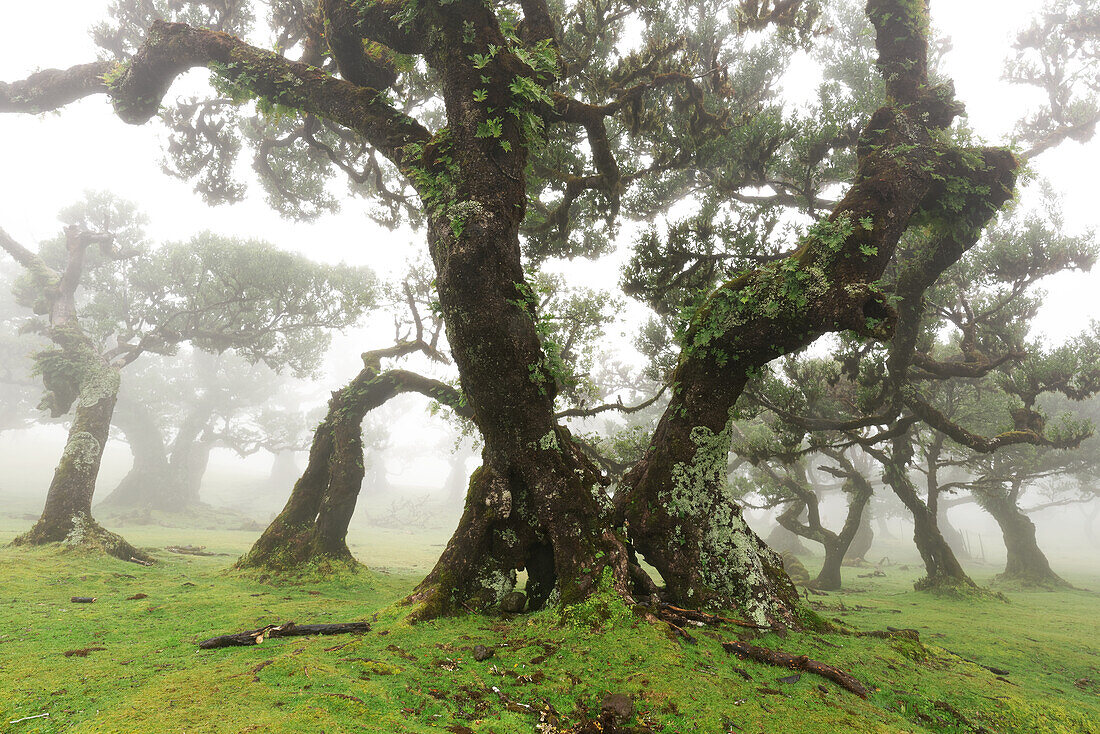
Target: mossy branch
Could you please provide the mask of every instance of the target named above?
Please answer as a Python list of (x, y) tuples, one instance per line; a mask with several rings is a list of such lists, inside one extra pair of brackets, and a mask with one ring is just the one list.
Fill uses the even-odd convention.
[(191, 27), (185, 24), (154, 21), (139, 51), (125, 63), (103, 62), (75, 66), (65, 70), (47, 70), (10, 84), (0, 84), (0, 112), (35, 113), (52, 110), (93, 94), (108, 94), (120, 119), (131, 124), (143, 124), (156, 115), (173, 80), (191, 68), (207, 66), (233, 86), (266, 101), (322, 117), (355, 131), (404, 171), (415, 161), (409, 160), (409, 144), (426, 143), (431, 136), (419, 122), (386, 103), (379, 91), (337, 78), (316, 67), (294, 61), (250, 45), (229, 34)]

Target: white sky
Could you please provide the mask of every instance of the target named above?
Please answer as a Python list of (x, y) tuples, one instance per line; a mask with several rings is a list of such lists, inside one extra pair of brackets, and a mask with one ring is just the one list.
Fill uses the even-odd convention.
[[(222, 233), (262, 237), (322, 261), (344, 261), (371, 265), (381, 274), (398, 272), (404, 259), (424, 249), (414, 233), (384, 231), (364, 217), (356, 200), (349, 200), (342, 213), (305, 225), (282, 220), (265, 206), (257, 186), (242, 205), (209, 209), (188, 186), (160, 172), (161, 143), (155, 123), (133, 128), (117, 120), (104, 96), (96, 96), (71, 105), (60, 112), (38, 116), (0, 115), (0, 226), (28, 246), (57, 232), (56, 210), (78, 199), (86, 188), (107, 189), (140, 203), (150, 216), (150, 231), (155, 238), (184, 238), (196, 230), (208, 228)], [(1016, 31), (1041, 4), (1040, 0), (932, 0), (933, 22), (953, 39), (953, 49), (945, 61), (975, 128), (991, 142), (1000, 142), (1027, 105), (1019, 89), (1000, 82), (1001, 65)], [(106, 14), (107, 0), (41, 0), (35, 3), (4, 2), (0, 10), (0, 80), (16, 80), (39, 68), (63, 67), (92, 60), (96, 54), (87, 29)], [(1095, 178), (1084, 173), (1100, 170), (1100, 140), (1084, 146), (1071, 142), (1043, 155), (1036, 163), (1038, 174), (1050, 178), (1064, 195), (1067, 221), (1073, 230), (1100, 226)], [(1100, 274), (1066, 275), (1051, 283), (1039, 327), (1054, 342), (1085, 327), (1090, 318), (1100, 318)], [(603, 263), (579, 262), (569, 270), (578, 281), (606, 286), (619, 280), (614, 257)]]

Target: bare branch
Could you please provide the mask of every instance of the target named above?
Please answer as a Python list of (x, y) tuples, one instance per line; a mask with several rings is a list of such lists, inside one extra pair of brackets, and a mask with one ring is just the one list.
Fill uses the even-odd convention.
[(990, 453), (1005, 445), (1027, 444), (1057, 448), (1075, 448), (1087, 437), (1072, 435), (1062, 439), (1052, 439), (1031, 428), (1018, 427), (989, 438), (973, 433), (948, 418), (933, 406), (917, 397), (912, 391), (906, 391), (902, 398), (906, 406), (925, 423), (946, 435), (958, 443), (981, 453)]
[(610, 403), (588, 408), (572, 408), (554, 414), (556, 418), (589, 417), (608, 411), (615, 411), (625, 414), (637, 412), (650, 406), (660, 399), (667, 389), (665, 384), (656, 394), (641, 403), (631, 406), (623, 405), (621, 398), (615, 403)]

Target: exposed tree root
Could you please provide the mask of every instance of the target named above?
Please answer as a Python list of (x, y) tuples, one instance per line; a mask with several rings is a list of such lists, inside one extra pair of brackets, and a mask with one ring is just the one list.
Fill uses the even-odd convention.
[(861, 683), (848, 673), (830, 665), (811, 659), (804, 655), (794, 655), (761, 647), (754, 646), (744, 642), (735, 641), (722, 644), (727, 652), (759, 662), (811, 673), (827, 678), (849, 691), (864, 699), (869, 695), (868, 690)]
[[(149, 566), (156, 561), (153, 557), (136, 548), (119, 535), (103, 528), (98, 522), (82, 513), (73, 517), (72, 526), (67, 535), (59, 544), (65, 549), (80, 549), (104, 553), (120, 560)], [(40, 520), (32, 529), (12, 541), (12, 545), (43, 545), (53, 542), (53, 536), (46, 532), (47, 524)]]
[(280, 625), (268, 625), (257, 629), (211, 638), (199, 643), (199, 649), (211, 649), (235, 646), (250, 646), (260, 644), (267, 638), (312, 635), (326, 635), (369, 631), (371, 624), (364, 622), (356, 622), (329, 624), (297, 625), (291, 621)]
[(650, 596), (649, 605), (641, 607), (653, 619), (666, 622), (675, 634), (691, 644), (697, 641), (685, 628), (724, 625), (734, 626), (762, 630), (768, 630), (772, 628), (743, 620), (719, 616), (696, 610), (681, 608), (655, 599)]
[(939, 597), (959, 599), (969, 599), (978, 598), (995, 599), (1007, 603), (1008, 599), (1000, 592), (987, 588), (978, 586), (968, 578), (962, 579), (946, 575), (932, 577), (926, 576), (918, 580), (914, 585), (915, 590), (927, 592)]

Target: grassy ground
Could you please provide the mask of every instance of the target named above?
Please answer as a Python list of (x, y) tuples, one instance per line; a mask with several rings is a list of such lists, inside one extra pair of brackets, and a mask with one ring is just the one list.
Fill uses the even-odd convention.
[[(866, 702), (812, 674), (791, 683), (779, 682), (789, 671), (732, 658), (720, 647), (736, 630), (701, 630), (696, 645), (684, 644), (624, 609), (593, 604), (565, 619), (555, 611), (506, 618), (477, 616), (408, 627), (394, 604), (422, 575), (447, 537), (443, 530), (424, 537), (380, 530), (354, 539), (372, 571), (314, 583), (274, 585), (224, 571), (256, 533), (224, 530), (181, 530), (152, 526), (120, 529), (136, 545), (157, 548), (158, 564), (149, 568), (57, 549), (0, 549), (0, 732), (69, 732), (534, 732), (547, 705), (559, 714), (563, 727), (595, 714), (606, 692), (629, 694), (637, 704), (636, 722), (668, 734), (695, 732), (899, 732), (1100, 733), (1100, 595), (1084, 591), (1008, 592), (1009, 604), (994, 600), (945, 600), (911, 591), (916, 569), (887, 568), (885, 577), (859, 578), (866, 570), (846, 569), (847, 592), (811, 597), (823, 616), (859, 629), (916, 628), (923, 642), (815, 633), (764, 636), (754, 643), (803, 654), (843, 667), (876, 690)], [(361, 636), (273, 639), (257, 647), (198, 651), (195, 644), (206, 637), (284, 621), (329, 622), (370, 619), (373, 631)], [(198, 557), (167, 554), (164, 545), (199, 544), (223, 556)], [(0, 515), (0, 543), (6, 543), (27, 521)], [(1078, 585), (1100, 588), (1100, 576), (1095, 569), (1070, 577)], [(470, 652), (479, 643), (494, 649), (494, 657), (477, 663)], [(76, 595), (97, 597), (94, 604), (70, 604)], [(7, 723), (46, 712), (50, 717)], [(1009, 671), (1000, 676), (982, 665)]]

